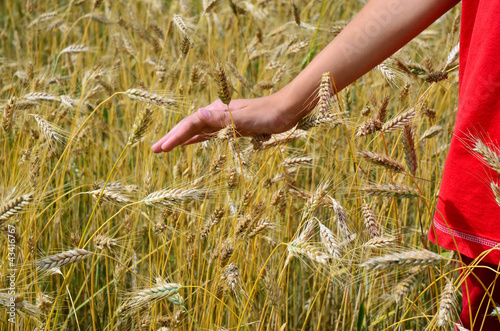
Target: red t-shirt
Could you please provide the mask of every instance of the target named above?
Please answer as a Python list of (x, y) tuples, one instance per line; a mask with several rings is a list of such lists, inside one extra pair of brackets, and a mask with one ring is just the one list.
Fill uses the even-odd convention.
[(434, 221), (429, 233), (429, 239), (447, 249), (457, 250), (468, 257), (475, 258), (483, 251), (496, 247), (483, 261), (496, 264), (500, 262), (500, 207), (496, 202), (490, 186), (491, 180), (500, 183), (498, 174), (486, 166), (465, 147), (463, 141), (469, 133), (489, 138), (484, 142), (491, 142), (500, 147), (500, 0), (463, 0), (460, 42), (459, 101), (454, 133), (445, 165)]

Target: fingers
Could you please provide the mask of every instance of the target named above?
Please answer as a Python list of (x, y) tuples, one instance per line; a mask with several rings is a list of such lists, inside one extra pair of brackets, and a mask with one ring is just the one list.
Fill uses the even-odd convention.
[(197, 135), (193, 137), (187, 141), (182, 144), (185, 145), (185, 146), (206, 141), (214, 137), (210, 135), (202, 134), (204, 135)]
[(155, 154), (156, 153), (162, 152), (161, 147), (162, 144), (167, 140), (169, 135), (167, 134), (158, 141), (152, 146), (152, 150)]
[(152, 149), (154, 153), (159, 153), (163, 151), (161, 147), (169, 138), (173, 133), (174, 131), (178, 129), (178, 126), (183, 122), (181, 121), (171, 130), (163, 137), (152, 146)]
[(153, 152), (157, 153), (162, 152), (168, 152), (177, 146), (188, 140), (200, 132), (207, 125), (198, 117), (199, 110), (198, 112), (187, 117), (180, 122), (165, 136), (161, 140), (154, 144), (152, 148)]
[[(227, 110), (227, 106), (223, 104), (219, 99), (211, 104), (204, 108), (199, 109), (197, 112), (187, 117), (178, 123), (171, 131), (152, 146), (153, 153), (168, 152), (182, 144), (190, 144), (196, 142), (207, 140), (206, 134), (214, 132), (230, 124), (231, 122), (231, 117)], [(202, 138), (191, 139), (198, 135), (206, 137), (202, 140), (198, 140)]]

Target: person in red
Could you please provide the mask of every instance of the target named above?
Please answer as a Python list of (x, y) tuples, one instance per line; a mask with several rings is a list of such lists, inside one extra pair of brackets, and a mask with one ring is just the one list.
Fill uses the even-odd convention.
[[(429, 232), (429, 239), (444, 248), (458, 251), (463, 262), (468, 264), (482, 253), (500, 244), (500, 207), (494, 201), (488, 184), (481, 176), (498, 180), (498, 175), (484, 166), (463, 144), (469, 133), (477, 130), (494, 141), (500, 138), (500, 21), (500, 0), (463, 0), (460, 45), (459, 92), (459, 103), (454, 133), (445, 166), (433, 225)], [(290, 129), (315, 106), (306, 104), (317, 89), (323, 73), (330, 72), (335, 81), (337, 90), (341, 90), (373, 68), (410, 41), (433, 22), (457, 4), (458, 0), (370, 0), (335, 39), (291, 82), (277, 93), (261, 98), (232, 100), (229, 106), (235, 126), (240, 134), (248, 136), (277, 133)], [(485, 298), (485, 288), (489, 288), (491, 296), (500, 303), (500, 287), (495, 287), (497, 265), (500, 257), (500, 250), (493, 250), (482, 259), (482, 266), (491, 268), (476, 268), (463, 284), (463, 307), (460, 319), (463, 326), (471, 330), (500, 330), (499, 318), (487, 315), (492, 309), (491, 301)], [(177, 146), (200, 142), (210, 138), (206, 135), (233, 123), (225, 105), (219, 99), (182, 120), (151, 148), (155, 153), (168, 152)]]

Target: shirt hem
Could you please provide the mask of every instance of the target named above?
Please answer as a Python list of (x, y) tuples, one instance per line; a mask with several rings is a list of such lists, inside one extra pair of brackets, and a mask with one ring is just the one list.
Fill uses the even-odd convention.
[(466, 256), (473, 259), (477, 258), (482, 253), (493, 248), (497, 248), (489, 252), (482, 260), (484, 262), (496, 264), (500, 261), (500, 242), (480, 237), (476, 235), (465, 232), (465, 231), (449, 227), (440, 223), (435, 217), (433, 220), (433, 225), (428, 234), (428, 239), (434, 243), (446, 249), (457, 251)]

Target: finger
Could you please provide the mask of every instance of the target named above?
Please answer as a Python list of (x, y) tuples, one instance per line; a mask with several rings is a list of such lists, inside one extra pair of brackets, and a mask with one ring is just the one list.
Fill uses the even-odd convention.
[(210, 120), (211, 116), (209, 111), (205, 109), (199, 109), (197, 112), (189, 116), (180, 123), (179, 122), (178, 127), (173, 129), (169, 134), (169, 136), (161, 146), (161, 148), (164, 152), (168, 152), (191, 138), (196, 135), (205, 131), (210, 130), (211, 125)]
[(162, 152), (161, 145), (166, 142), (179, 127), (186, 119), (183, 119), (178, 123), (163, 137), (152, 146), (152, 148), (153, 152), (158, 153)]
[(182, 144), (185, 145), (185, 146), (197, 143), (203, 142), (209, 140), (213, 138), (213, 136), (206, 135), (202, 134), (203, 135), (196, 135)]
[(168, 134), (164, 136), (159, 140), (151, 147), (153, 152), (156, 153), (162, 152), (161, 147), (162, 144), (168, 139), (169, 135)]
[[(175, 125), (168, 133), (152, 146), (152, 148), (153, 152), (158, 153), (163, 152), (162, 145), (166, 143), (171, 137), (175, 135), (178, 130), (184, 126), (186, 122), (192, 121), (194, 119), (192, 118), (196, 116), (196, 113), (185, 118)], [(199, 116), (198, 119), (200, 119)]]

